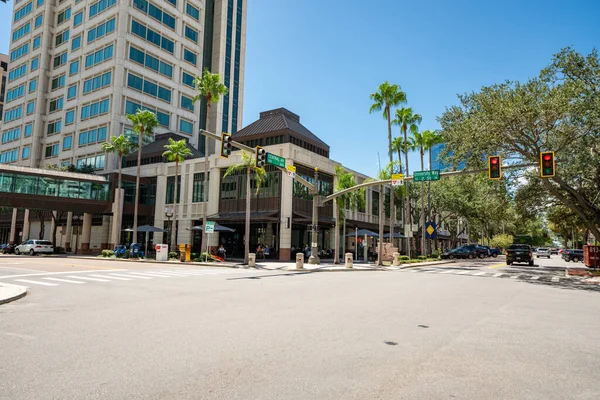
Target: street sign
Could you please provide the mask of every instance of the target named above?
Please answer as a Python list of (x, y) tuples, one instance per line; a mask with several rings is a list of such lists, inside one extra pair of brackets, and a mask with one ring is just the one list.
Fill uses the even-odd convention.
[(435, 181), (440, 179), (440, 171), (438, 170), (430, 170), (426, 171), (415, 171), (413, 174), (413, 178), (414, 182), (429, 181)]
[(281, 168), (286, 168), (286, 162), (285, 158), (267, 152), (266, 157), (266, 162), (273, 165), (277, 166)]
[(437, 237), (437, 230), (436, 223), (431, 221), (427, 222), (426, 223), (426, 239), (436, 239)]
[(404, 183), (404, 174), (392, 174), (392, 186), (396, 187), (397, 186), (402, 186)]
[(214, 233), (215, 229), (215, 222), (213, 221), (206, 221), (205, 232), (206, 233)]
[(296, 174), (296, 167), (291, 165), (289, 165), (285, 168), (287, 168), (287, 175), (290, 177), (294, 178)]

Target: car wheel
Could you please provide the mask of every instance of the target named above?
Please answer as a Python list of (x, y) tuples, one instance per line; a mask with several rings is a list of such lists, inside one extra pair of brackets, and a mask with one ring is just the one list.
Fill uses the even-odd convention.
[(573, 262), (578, 262), (579, 261), (578, 257), (574, 257), (573, 260)]
[(471, 254), (469, 254), (468, 257), (468, 259), (473, 259), (473, 255)]
[(498, 256), (495, 252), (493, 255), (492, 253), (492, 257), (495, 258)]
[(29, 252), (30, 257), (31, 256), (35, 256), (35, 252), (32, 248)]
[(512, 265), (512, 262), (511, 262), (507, 260), (506, 263), (506, 265)]
[(529, 266), (533, 266), (534, 265), (534, 261), (532, 260), (530, 261), (529, 262)]
[(16, 255), (20, 255), (20, 250), (17, 248), (15, 248), (15, 253)]
[(485, 258), (485, 256), (482, 252), (480, 255), (479, 253), (479, 258), (481, 259)]
[(449, 254), (448, 259), (453, 260), (454, 259), (454, 255), (450, 255)]

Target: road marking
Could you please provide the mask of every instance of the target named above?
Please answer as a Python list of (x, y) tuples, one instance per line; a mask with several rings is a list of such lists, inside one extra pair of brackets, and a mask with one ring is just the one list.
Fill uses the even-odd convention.
[(144, 274), (155, 277), (174, 277), (173, 275), (159, 274), (160, 273), (150, 272), (144, 272)]
[(149, 277), (140, 273), (137, 273), (131, 272), (127, 274), (119, 274), (118, 276), (128, 277), (132, 278), (149, 279), (153, 279), (153, 277)]
[(521, 275), (513, 275), (509, 277), (512, 279), (516, 279)]
[(495, 268), (495, 269), (504, 267), (507, 265), (504, 263), (499, 263), (501, 264), (496, 264), (489, 267), (490, 268)]
[(457, 272), (457, 270), (446, 270), (448, 271), (439, 272), (442, 274), (446, 274), (453, 273)]
[(133, 276), (121, 274), (108, 274), (112, 277), (121, 277), (118, 279), (130, 280), (135, 277), (133, 277)]
[(498, 273), (491, 276), (495, 277), (499, 277), (505, 274), (503, 273)]
[[(77, 274), (81, 273), (84, 274), (88, 274), (91, 272), (95, 272), (93, 271), (64, 271), (62, 272), (50, 272), (31, 274), (16, 275), (12, 275), (0, 276), (0, 279), (4, 279), (15, 278), (39, 276), (56, 275), (73, 274)], [(109, 271), (127, 271), (127, 269), (112, 269)], [(101, 272), (106, 272), (104, 271), (98, 271)]]
[(560, 281), (560, 277), (556, 276), (552, 277), (551, 281), (554, 282), (558, 282)]
[(413, 273), (422, 272), (425, 270), (417, 269), (411, 269), (409, 272)]
[(479, 272), (472, 275), (476, 276), (481, 276), (487, 274), (486, 272)]
[(48, 286), (58, 286), (58, 284), (56, 284), (44, 282), (35, 281), (22, 279), (19, 279), (15, 280), (15, 281), (28, 283), (37, 285)]
[(104, 279), (92, 278), (80, 276), (67, 276), (67, 278), (71, 278), (80, 279), (91, 281), (108, 282), (110, 281), (106, 279)]
[(437, 273), (440, 271), (438, 270), (427, 270), (423, 272), (427, 273)]
[(529, 279), (532, 280), (537, 280), (541, 277), (539, 275), (537, 276), (533, 276)]
[(122, 278), (106, 275), (89, 275), (91, 276), (101, 278), (105, 278), (119, 280), (129, 280), (131, 279)]
[(188, 276), (188, 274), (182, 273), (173, 272), (165, 271), (158, 271), (154, 272), (154, 270), (152, 273), (162, 274), (164, 275), (177, 276), (181, 277), (184, 276)]
[(76, 281), (72, 280), (56, 278), (48, 277), (49, 278), (44, 278), (42, 279), (56, 281), (61, 282), (72, 283), (81, 284), (88, 283), (86, 282)]
[(463, 271), (456, 273), (460, 275), (471, 274), (472, 271), (468, 270), (470, 271)]

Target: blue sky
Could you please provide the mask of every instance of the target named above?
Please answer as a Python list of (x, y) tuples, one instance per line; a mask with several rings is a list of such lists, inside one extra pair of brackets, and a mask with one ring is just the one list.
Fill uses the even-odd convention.
[[(568, 2), (552, 0), (504, 0), (500, 2), (468, 0), (427, 0), (417, 1), (389, 0), (248, 0), (246, 66), (244, 105), (244, 126), (257, 119), (260, 111), (284, 106), (299, 115), (303, 124), (331, 146), (331, 157), (349, 167), (370, 175), (377, 175), (378, 151), (384, 166), (387, 156), (387, 127), (380, 115), (369, 114), (369, 95), (384, 80), (399, 84), (407, 94), (408, 105), (423, 116), (422, 129), (438, 129), (436, 119), (446, 107), (456, 103), (456, 94), (477, 90), (482, 86), (506, 80), (524, 80), (537, 74), (561, 48), (570, 45), (585, 53), (600, 45), (600, 2), (592, 0), (572, 0)], [(10, 34), (10, 5), (0, 4), (0, 52), (7, 54)], [(410, 162), (412, 171), (417, 165), (419, 156), (413, 155)], [(396, 126), (394, 135), (400, 134)]]

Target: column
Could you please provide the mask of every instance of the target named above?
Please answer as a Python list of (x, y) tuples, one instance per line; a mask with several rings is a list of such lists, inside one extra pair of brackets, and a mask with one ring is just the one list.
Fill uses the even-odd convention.
[(9, 238), (9, 243), (14, 245), (17, 239), (16, 236), (16, 225), (18, 210), (17, 208), (13, 208), (12, 218), (11, 223)]
[(107, 249), (112, 249), (110, 246), (109, 240), (111, 227), (111, 216), (109, 215), (103, 215), (102, 219), (101, 236), (101, 248), (102, 250)]
[(21, 236), (22, 241), (25, 241), (29, 239), (30, 226), (29, 213), (29, 209), (26, 209), (24, 215), (23, 231), (22, 238)]
[(83, 223), (81, 237), (81, 254), (90, 254), (90, 241), (91, 237), (92, 219), (92, 214), (84, 213), (83, 219)]
[(281, 180), (281, 212), (279, 224), (280, 224), (278, 245), (279, 251), (279, 259), (283, 261), (287, 261), (291, 260), (292, 227), (292, 216), (293, 194), (293, 178), (288, 177), (286, 173), (282, 173)]
[(71, 247), (72, 231), (72, 224), (73, 212), (69, 211), (67, 215), (67, 222), (65, 236), (66, 237), (65, 242), (65, 250), (66, 252), (70, 252), (72, 251)]
[(109, 249), (114, 249), (116, 245), (120, 243), (121, 233), (121, 210), (123, 209), (124, 193), (124, 189), (115, 189), (115, 201), (113, 202), (112, 209), (113, 216), (110, 231), (110, 236)]

